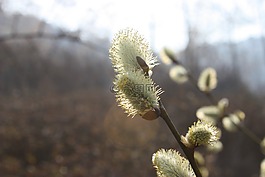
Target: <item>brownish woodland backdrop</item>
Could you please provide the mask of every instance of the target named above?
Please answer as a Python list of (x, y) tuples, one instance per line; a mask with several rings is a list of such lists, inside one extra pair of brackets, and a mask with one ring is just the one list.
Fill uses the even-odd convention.
[[(144, 120), (137, 116), (132, 119), (127, 117), (117, 105), (114, 94), (110, 91), (114, 74), (108, 57), (109, 39), (100, 39), (83, 43), (78, 39), (31, 17), (20, 16), (14, 31), (14, 17), (0, 12), (0, 19), (0, 176), (7, 177), (123, 177), (139, 177), (156, 176), (151, 161), (152, 154), (160, 148), (179, 148), (170, 132), (162, 120), (148, 121)], [(225, 97), (230, 100), (229, 110), (241, 109), (246, 113), (246, 119), (244, 124), (262, 139), (265, 133), (264, 127), (265, 123), (264, 90), (262, 86), (251, 90), (253, 82), (242, 81), (248, 74), (256, 76), (252, 79), (259, 83), (260, 78), (265, 77), (260, 74), (255, 75), (256, 69), (262, 62), (256, 63), (259, 56), (265, 67), (264, 51), (256, 47), (264, 39), (251, 39), (242, 44), (219, 44), (215, 46), (208, 45), (196, 46), (191, 39), (185, 50), (178, 54), (179, 59), (198, 77), (199, 72), (206, 66), (216, 67), (219, 81), (217, 89), (213, 92), (219, 99)], [(222, 140), (224, 147), (223, 151), (217, 154), (210, 154), (202, 148), (198, 149), (205, 155), (207, 165), (211, 177), (258, 177), (260, 162), (264, 157), (261, 153), (259, 147), (239, 132), (229, 133), (223, 131)], [(161, 64), (154, 69), (154, 80), (165, 92), (161, 97), (175, 124), (182, 134), (186, 133), (188, 127), (196, 120), (195, 113), (199, 107), (210, 104), (204, 96), (195, 89), (191, 84), (177, 85), (170, 80), (168, 75), (169, 67)], [(34, 34), (40, 32), (58, 37), (41, 37), (41, 33), (33, 37), (16, 34)], [(247, 44), (247, 50), (243, 47)]]

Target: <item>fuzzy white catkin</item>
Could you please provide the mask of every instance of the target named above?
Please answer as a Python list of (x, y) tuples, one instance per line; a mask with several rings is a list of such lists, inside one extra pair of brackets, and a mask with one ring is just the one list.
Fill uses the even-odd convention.
[(159, 96), (162, 92), (162, 90), (156, 86), (150, 76), (152, 72), (152, 68), (158, 64), (156, 57), (154, 57), (149, 45), (141, 35), (135, 30), (130, 28), (126, 28), (126, 29), (119, 31), (115, 36), (111, 44), (109, 52), (109, 56), (116, 74), (113, 90), (115, 92), (117, 103), (118, 101), (119, 106), (123, 108), (128, 115), (133, 117), (137, 114), (141, 115), (144, 118), (144, 115), (148, 112), (148, 116), (144, 119), (146, 119), (151, 116), (153, 120), (156, 116), (155, 110), (158, 110), (159, 103), (158, 105)]
[(194, 173), (192, 169), (188, 160), (180, 155), (179, 153), (172, 149), (167, 150), (163, 149), (161, 149), (157, 151), (157, 152), (153, 154), (152, 159), (153, 164), (157, 171), (157, 173), (158, 177), (195, 177)]
[(143, 115), (150, 110), (154, 108), (159, 106), (159, 96), (162, 92), (162, 90), (156, 86), (155, 85), (151, 78), (147, 77), (145, 77), (143, 73), (139, 70), (140, 71), (134, 71), (128, 72), (124, 74), (118, 74), (114, 82), (114, 88), (116, 91), (115, 93), (117, 102), (118, 102), (120, 107), (122, 107), (125, 111), (130, 117), (130, 115), (135, 116), (136, 114)]
[(209, 123), (205, 122), (199, 120), (190, 127), (185, 137), (187, 141), (191, 146), (210, 145), (214, 144), (215, 142), (219, 140), (220, 136), (219, 130), (216, 127)]
[(119, 31), (115, 36), (111, 44), (111, 46), (109, 52), (109, 57), (111, 61), (115, 71), (118, 73), (124, 73), (128, 71), (130, 71), (141, 70), (141, 66), (139, 64), (136, 59), (136, 57), (138, 57), (142, 58), (147, 65), (150, 71), (151, 70), (152, 70), (154, 66), (158, 65), (158, 62), (156, 57), (154, 57), (149, 45), (141, 35), (135, 30), (130, 28), (126, 28), (126, 29)]

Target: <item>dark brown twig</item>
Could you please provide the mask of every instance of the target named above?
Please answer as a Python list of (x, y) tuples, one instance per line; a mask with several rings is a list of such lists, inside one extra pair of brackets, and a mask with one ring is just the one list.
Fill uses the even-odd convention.
[(163, 105), (161, 101), (160, 102), (160, 108), (161, 112), (160, 117), (164, 120), (174, 136), (184, 153), (189, 161), (194, 172), (196, 176), (197, 177), (202, 177), (202, 176), (199, 170), (195, 160), (194, 157), (194, 149), (189, 148), (184, 145), (181, 140), (181, 136), (180, 134), (172, 122)]

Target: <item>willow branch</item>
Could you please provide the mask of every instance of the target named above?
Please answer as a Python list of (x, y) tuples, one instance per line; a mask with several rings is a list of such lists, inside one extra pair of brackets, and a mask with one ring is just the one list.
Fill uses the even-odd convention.
[(195, 160), (194, 157), (194, 149), (191, 149), (187, 147), (183, 144), (181, 140), (181, 136), (180, 134), (174, 125), (166, 111), (166, 110), (163, 105), (161, 101), (160, 102), (160, 108), (161, 112), (160, 117), (163, 118), (163, 119), (169, 128), (175, 138), (186, 156), (189, 161), (194, 172), (197, 177), (202, 177), (202, 176), (199, 170)]

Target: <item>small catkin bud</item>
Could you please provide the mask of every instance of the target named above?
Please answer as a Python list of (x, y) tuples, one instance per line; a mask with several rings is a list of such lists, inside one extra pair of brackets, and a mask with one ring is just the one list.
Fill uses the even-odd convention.
[(243, 121), (245, 118), (245, 113), (244, 112), (240, 110), (237, 110), (233, 113), (241, 120), (239, 121)]
[(217, 141), (218, 139), (219, 141), (220, 135), (219, 130), (214, 126), (213, 125), (206, 122), (203, 122), (199, 120), (190, 127), (185, 137), (190, 145), (194, 147), (202, 145), (211, 145)]
[(182, 66), (181, 65), (178, 65), (174, 66), (174, 67), (170, 69), (169, 75), (172, 80), (179, 84), (186, 83), (184, 82), (188, 81), (189, 77), (188, 79), (188, 73), (186, 69)]
[(147, 111), (144, 115), (143, 113), (142, 118), (148, 120), (152, 120), (156, 119), (160, 116), (160, 112), (161, 113), (159, 108), (158, 107), (156, 108), (152, 108), (154, 109)]
[(152, 162), (157, 171), (157, 176), (160, 177), (195, 177), (195, 175), (188, 160), (180, 155), (179, 153), (174, 150), (170, 149), (169, 150), (161, 149), (154, 153), (152, 157)]
[(215, 69), (212, 68), (208, 68), (204, 70), (200, 75), (198, 81), (198, 86), (201, 91), (205, 92), (209, 92), (216, 88), (217, 84), (217, 75)]
[(239, 117), (235, 114), (231, 114), (228, 116), (223, 118), (222, 120), (222, 124), (225, 129), (230, 132), (234, 132), (238, 130), (237, 126), (235, 125), (239, 125), (241, 121)]
[(223, 98), (220, 100), (219, 101), (217, 105), (217, 106), (223, 113), (225, 110), (229, 105), (229, 100), (227, 98)]
[(173, 51), (167, 48), (163, 48), (160, 52), (160, 57), (163, 63), (168, 65), (171, 64), (173, 63), (171, 62), (175, 62), (176, 64), (177, 60)]
[(136, 57), (137, 63), (139, 64), (143, 71), (145, 75), (145, 76), (149, 76), (149, 67), (146, 63), (141, 57), (137, 56)]
[(210, 123), (214, 125), (216, 124), (218, 119), (221, 117), (222, 113), (222, 112), (218, 106), (206, 106), (199, 108), (196, 113), (197, 118), (203, 121), (209, 122)]
[(222, 151), (223, 147), (223, 145), (221, 141), (216, 141), (218, 142), (211, 144), (213, 145), (207, 146), (207, 150), (210, 152), (214, 153), (218, 153), (218, 152)]
[(204, 167), (200, 167), (199, 169), (201, 173), (202, 177), (208, 177), (209, 176), (209, 172), (207, 168), (203, 166)]
[(202, 166), (205, 165), (205, 160), (201, 153), (197, 151), (194, 151), (194, 157), (198, 165)]

